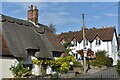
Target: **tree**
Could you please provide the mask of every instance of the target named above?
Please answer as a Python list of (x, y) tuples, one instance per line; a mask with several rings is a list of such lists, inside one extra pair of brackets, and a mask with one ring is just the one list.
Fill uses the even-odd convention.
[(56, 31), (55, 24), (54, 26), (51, 22), (51, 24), (49, 24), (49, 27), (53, 33), (56, 33), (57, 29)]
[(65, 42), (63, 45), (66, 49), (65, 53), (70, 54), (68, 53), (73, 51), (70, 50), (71, 45), (72, 46), (74, 45), (70, 43), (72, 42)]
[(72, 42), (66, 42), (62, 45), (66, 48), (73, 46), (74, 45), (70, 43)]

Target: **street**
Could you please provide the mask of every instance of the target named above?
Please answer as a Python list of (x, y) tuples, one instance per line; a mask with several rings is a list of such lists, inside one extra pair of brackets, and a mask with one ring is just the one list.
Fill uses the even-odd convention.
[[(81, 75), (77, 75), (76, 78), (118, 78), (117, 72), (116, 72), (115, 68), (108, 68), (106, 69), (92, 74), (92, 70), (87, 74)], [(90, 75), (90, 73), (91, 73), (91, 74)]]

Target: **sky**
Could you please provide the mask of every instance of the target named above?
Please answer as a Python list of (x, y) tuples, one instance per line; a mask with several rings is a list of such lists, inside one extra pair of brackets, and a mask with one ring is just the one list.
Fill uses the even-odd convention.
[[(115, 26), (117, 30), (118, 33), (120, 33), (120, 29), (118, 29), (118, 7), (117, 2), (16, 2), (12, 1), (14, 2), (2, 2), (2, 9), (1, 13), (5, 15), (21, 19), (27, 20), (27, 12), (29, 8), (30, 5), (36, 5), (39, 11), (39, 23), (46, 25), (53, 24), (57, 30), (57, 32), (55, 33), (59, 34), (63, 32), (76, 31), (77, 31), (81, 30), (82, 24), (82, 14), (88, 14), (86, 15), (85, 16), (85, 26), (88, 28), (96, 27), (97, 28), (101, 28), (103, 26), (109, 27), (110, 26)], [(99, 11), (98, 12), (98, 13), (95, 12)], [(114, 6), (115, 5), (117, 6)]]

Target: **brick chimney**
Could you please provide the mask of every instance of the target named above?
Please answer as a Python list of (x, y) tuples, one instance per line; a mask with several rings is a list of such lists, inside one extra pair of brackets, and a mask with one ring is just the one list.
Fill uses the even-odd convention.
[(33, 10), (33, 5), (31, 5), (30, 8), (30, 10), (28, 10), (28, 16), (27, 14), (28, 17), (27, 18), (28, 20), (34, 22), (37, 26), (38, 22), (38, 12), (37, 5), (36, 7), (35, 5)]

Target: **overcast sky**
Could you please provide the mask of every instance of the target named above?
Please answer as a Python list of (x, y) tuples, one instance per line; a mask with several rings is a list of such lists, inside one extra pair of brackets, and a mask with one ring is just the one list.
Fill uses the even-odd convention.
[[(2, 14), (4, 14), (8, 16), (15, 17), (17, 18), (26, 20), (27, 18), (27, 10), (29, 9), (28, 5), (29, 7), (32, 3), (32, 5), (36, 5), (38, 7), (39, 13), (39, 23), (43, 24), (48, 25), (51, 23), (55, 25), (55, 27), (57, 30), (57, 34), (62, 33), (60, 32), (76, 31), (80, 30), (82, 25), (82, 15), (80, 14), (90, 14), (91, 15), (85, 15), (85, 25), (87, 28), (91, 28), (94, 27), (99, 28), (103, 26), (108, 26), (106, 27), (112, 26), (116, 26), (117, 31), (118, 29), (118, 7), (117, 2), (2, 2)], [(120, 30), (116, 32), (119, 32), (120, 34)], [(97, 14), (96, 11), (99, 11)], [(92, 14), (89, 13), (94, 13)], [(109, 9), (106, 9), (107, 8)]]

